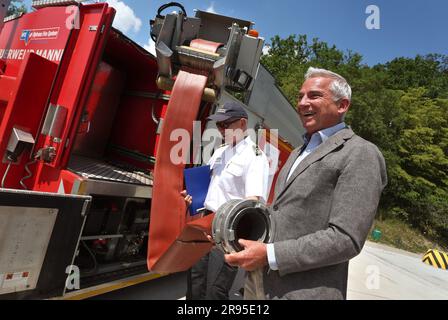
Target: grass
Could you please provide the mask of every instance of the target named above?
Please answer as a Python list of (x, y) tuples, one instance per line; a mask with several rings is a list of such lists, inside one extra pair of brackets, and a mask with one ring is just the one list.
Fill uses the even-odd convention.
[(375, 220), (372, 230), (377, 229), (381, 231), (381, 237), (379, 241), (375, 241), (372, 236), (372, 231), (369, 235), (368, 240), (380, 243), (404, 250), (419, 254), (423, 254), (429, 249), (436, 249), (447, 252), (447, 249), (428, 239), (419, 231), (413, 228), (404, 222), (396, 219), (387, 219), (382, 221)]

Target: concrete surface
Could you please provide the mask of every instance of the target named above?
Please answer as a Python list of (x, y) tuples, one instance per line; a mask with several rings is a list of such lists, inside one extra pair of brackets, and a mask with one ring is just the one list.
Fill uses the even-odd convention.
[(432, 267), (421, 262), (422, 255), (418, 255), (379, 244), (368, 242), (359, 256), (351, 260), (349, 272), (348, 295), (348, 300), (391, 300), (448, 300), (448, 271)]
[[(421, 262), (422, 256), (367, 241), (362, 253), (351, 261), (349, 272), (348, 295), (349, 300), (441, 300), (448, 300), (448, 271), (434, 268)], [(186, 273), (179, 273), (99, 296), (94, 299), (145, 300), (162, 299), (185, 299), (186, 285)], [(240, 270), (230, 294), (232, 300), (242, 300), (239, 290), (243, 285), (244, 272)]]

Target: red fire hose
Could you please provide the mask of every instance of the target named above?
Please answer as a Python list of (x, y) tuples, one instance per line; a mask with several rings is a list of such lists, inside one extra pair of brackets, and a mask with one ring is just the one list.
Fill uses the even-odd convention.
[[(187, 222), (186, 204), (180, 193), (183, 189), (183, 171), (186, 164), (174, 164), (170, 157), (172, 149), (180, 141), (171, 141), (171, 133), (177, 129), (186, 129), (192, 138), (193, 123), (196, 119), (208, 78), (208, 72), (182, 69), (178, 74), (172, 91), (158, 145), (156, 162), (154, 172), (154, 182), (150, 221), (147, 264), (151, 271), (166, 273), (180, 272), (188, 269), (205, 254), (211, 249), (212, 245), (206, 238), (206, 234), (211, 234), (211, 227), (214, 214)], [(222, 45), (202, 40), (196, 40), (190, 46), (194, 48), (214, 52)]]

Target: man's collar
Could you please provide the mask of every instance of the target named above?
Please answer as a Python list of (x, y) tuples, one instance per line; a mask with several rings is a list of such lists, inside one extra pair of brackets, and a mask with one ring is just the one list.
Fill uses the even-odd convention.
[[(341, 130), (345, 128), (347, 128), (347, 126), (344, 121), (334, 126), (320, 130), (312, 135), (313, 136), (317, 134), (320, 138), (322, 143), (324, 142), (330, 137)], [(312, 137), (311, 137), (309, 141), (305, 133), (303, 136), (304, 144), (308, 144)]]
[[(240, 154), (245, 148), (247, 144), (253, 143), (249, 136), (246, 137), (236, 144), (233, 148), (235, 150), (236, 154)], [(232, 147), (228, 148), (231, 149)]]

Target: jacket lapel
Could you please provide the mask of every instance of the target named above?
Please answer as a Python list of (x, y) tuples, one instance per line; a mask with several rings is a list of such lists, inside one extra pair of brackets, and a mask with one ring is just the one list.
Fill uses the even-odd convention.
[[(287, 161), (282, 168), (277, 179), (277, 181), (275, 189), (276, 190), (280, 191), (284, 189), (286, 181), (286, 179), (293, 165), (300, 153), (302, 148), (303, 148), (303, 145), (293, 150), (287, 160)], [(274, 203), (277, 197), (274, 197)]]
[(285, 192), (294, 180), (312, 164), (321, 159), (344, 143), (354, 135), (354, 132), (349, 128), (343, 129), (327, 139), (327, 140), (320, 145), (297, 166), (299, 167), (296, 168), (288, 181), (286, 179), (291, 168), (297, 157), (294, 157), (291, 164), (282, 177), (282, 187), (279, 191), (279, 194), (276, 196), (275, 201)]

